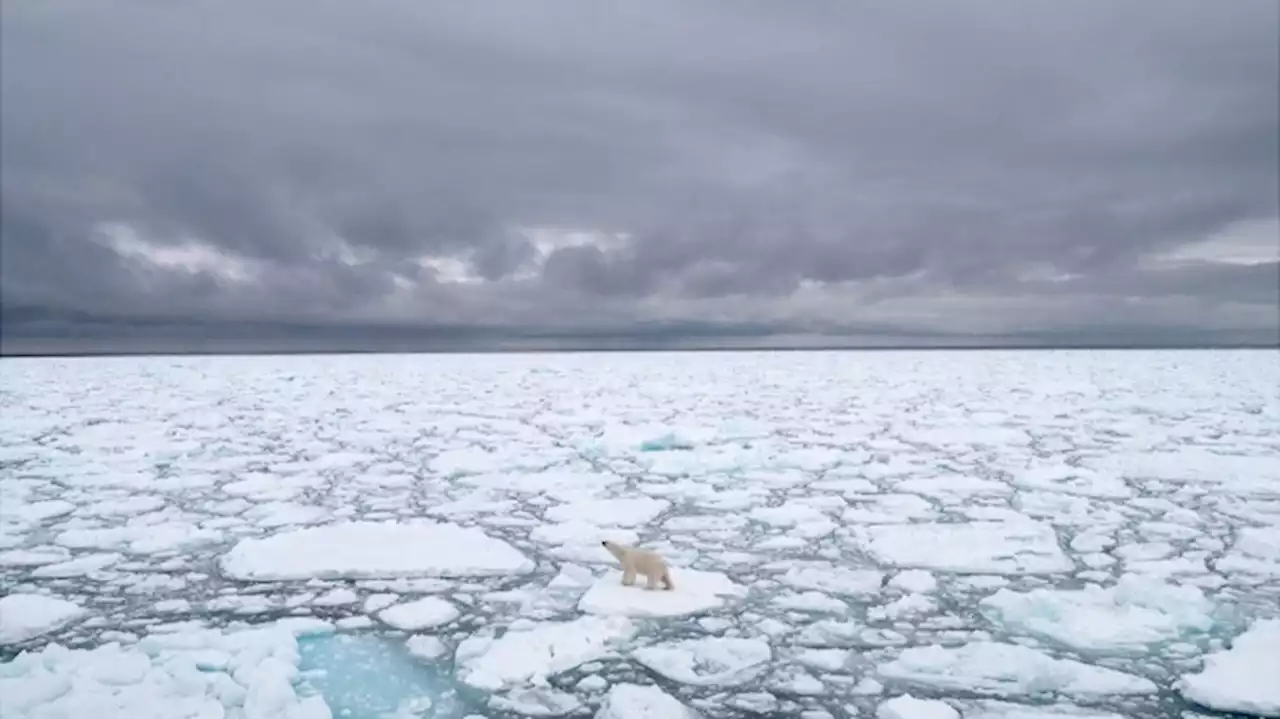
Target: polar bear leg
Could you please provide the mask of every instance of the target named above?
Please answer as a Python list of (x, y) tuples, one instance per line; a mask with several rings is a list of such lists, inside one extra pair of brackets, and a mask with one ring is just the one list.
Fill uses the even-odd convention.
[(657, 588), (659, 577), (660, 579), (660, 573), (654, 573), (653, 571), (646, 573), (646, 583), (645, 590), (653, 590)]
[(626, 566), (623, 571), (622, 584), (625, 586), (630, 586), (635, 583), (636, 573), (634, 567)]

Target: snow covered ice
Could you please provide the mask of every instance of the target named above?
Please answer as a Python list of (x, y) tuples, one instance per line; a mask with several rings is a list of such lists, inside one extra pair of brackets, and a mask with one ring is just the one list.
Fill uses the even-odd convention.
[[(415, 717), (964, 717), (968, 719), (1195, 717), (1209, 711), (1280, 716), (1280, 567), (1280, 368), (1266, 352), (1086, 352), (1082, 351), (360, 356), (4, 360), (0, 396), (0, 716), (279, 719)], [(607, 539), (657, 550), (672, 568), (674, 591), (621, 586), (621, 569), (599, 543)]]

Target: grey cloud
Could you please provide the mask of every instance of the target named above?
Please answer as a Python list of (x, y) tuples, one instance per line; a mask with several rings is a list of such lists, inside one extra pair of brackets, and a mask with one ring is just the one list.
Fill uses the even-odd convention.
[[(772, 333), (792, 328), (893, 334), (922, 328), (878, 323), (848, 296), (879, 303), (934, 300), (939, 330), (964, 324), (947, 293), (999, 298), (982, 311), (1017, 332), (1040, 331), (1025, 319), (1026, 293), (1077, 309), (1043, 311), (1044, 331), (1083, 327), (1104, 298), (1145, 292), (1138, 311), (1163, 328), (1174, 302), (1198, 302), (1185, 316), (1187, 333), (1212, 333), (1223, 316), (1253, 317), (1257, 337), (1269, 338), (1280, 321), (1264, 271), (1203, 264), (1152, 274), (1145, 259), (1243, 221), (1280, 218), (1280, 91), (1274, 2), (1091, 1), (901, 5), (658, 2), (606, 9), (591, 4), (307, 3), (285, 0), (238, 4), (48, 3), (19, 0), (1, 8), (3, 298), (7, 304), (120, 315), (298, 322), (520, 327), (532, 322), (562, 333), (678, 321), (691, 333), (723, 321)], [(254, 282), (141, 267), (93, 240), (101, 222), (126, 222), (158, 246), (197, 240), (254, 266)], [(628, 233), (624, 246), (536, 248), (519, 227)], [(418, 262), (424, 256), (455, 257), (485, 282), (456, 285)], [(1034, 263), (1081, 277), (1066, 283), (1029, 282), (1021, 276)]]

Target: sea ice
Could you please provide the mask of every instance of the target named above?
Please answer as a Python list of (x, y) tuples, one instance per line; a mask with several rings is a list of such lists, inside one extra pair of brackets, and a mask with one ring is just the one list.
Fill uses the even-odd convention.
[(222, 571), (234, 579), (260, 581), (329, 578), (436, 576), (454, 577), (520, 574), (532, 571), (534, 564), (514, 547), (479, 530), (445, 523), (417, 523), (409, 524), (353, 522), (287, 531), (264, 539), (243, 539), (222, 558)]
[(740, 686), (758, 677), (767, 669), (772, 657), (771, 645), (760, 639), (705, 637), (646, 647), (635, 650), (632, 655), (637, 661), (671, 680), (685, 684), (704, 686)]
[(458, 618), (460, 613), (456, 607), (448, 601), (434, 597), (427, 597), (414, 601), (395, 605), (380, 612), (377, 617), (385, 623), (395, 628), (407, 631), (414, 631), (446, 624)]
[(956, 709), (944, 702), (937, 700), (918, 699), (909, 694), (904, 694), (885, 701), (878, 705), (876, 711), (876, 719), (960, 719), (961, 715)]
[(939, 524), (898, 524), (861, 527), (856, 530), (861, 544), (880, 561), (893, 565), (959, 573), (1048, 574), (1069, 571), (1074, 567), (1058, 546), (1056, 534), (1051, 526), (1039, 522), (1017, 521), (1013, 522), (982, 522)]
[(50, 645), (37, 652), (19, 654), (12, 662), (0, 664), (0, 715), (17, 719), (28, 716), (43, 719), (77, 719), (90, 716), (103, 719), (156, 719), (237, 716), (258, 719), (328, 719), (331, 713), (320, 695), (301, 696), (295, 687), (298, 659), (296, 634), (317, 631), (318, 627), (292, 622), (239, 631), (188, 629), (146, 636), (129, 649), (112, 642), (87, 650)]
[(670, 571), (675, 588), (671, 590), (660, 589), (645, 590), (645, 578), (641, 575), (633, 586), (621, 585), (622, 571), (610, 570), (600, 577), (580, 599), (578, 608), (585, 613), (599, 615), (618, 615), (636, 617), (667, 617), (685, 615), (721, 608), (732, 598), (744, 596), (747, 590), (734, 582), (724, 573), (701, 571), (674, 566)]
[(551, 622), (536, 624), (530, 629), (507, 631), (500, 639), (474, 635), (461, 642), (455, 652), (458, 679), (471, 687), (493, 691), (529, 684), (542, 684), (548, 677), (610, 654), (610, 646), (633, 635), (636, 627), (626, 617), (593, 617), (589, 616), (566, 622)]
[(1113, 694), (1148, 694), (1157, 692), (1157, 686), (1149, 680), (1138, 676), (1066, 659), (1056, 659), (1039, 651), (1019, 645), (980, 641), (949, 649), (938, 645), (906, 648), (897, 658), (878, 667), (879, 674), (886, 678), (944, 690), (1001, 696), (1055, 694), (1083, 697), (1100, 697)]
[(633, 498), (584, 499), (556, 506), (546, 511), (545, 516), (548, 520), (556, 522), (579, 522), (604, 526), (632, 527), (646, 524), (664, 511), (670, 506), (669, 502), (648, 497), (631, 497)]
[(1184, 676), (1176, 684), (1177, 691), (1188, 700), (1217, 711), (1242, 713), (1270, 717), (1280, 717), (1280, 619), (1258, 620), (1245, 632), (1233, 640), (1229, 649), (1213, 653), (1205, 657), (1204, 666), (1200, 672)]
[(1244, 527), (1239, 530), (1236, 541), (1227, 553), (1217, 563), (1218, 570), (1226, 573), (1251, 575), (1269, 579), (1280, 578), (1280, 525), (1267, 527)]
[(17, 644), (60, 629), (86, 616), (87, 612), (75, 603), (59, 598), (37, 594), (13, 593), (0, 598), (0, 645)]
[(1089, 585), (1079, 590), (1035, 589), (1021, 593), (1003, 589), (982, 601), (980, 607), (989, 616), (1011, 631), (1049, 640), (1077, 650), (1093, 652), (1147, 653), (1154, 644), (1176, 641), (1191, 633), (1209, 631), (1213, 626), (1213, 605), (1197, 587), (1169, 584), (1156, 579), (1126, 573), (1111, 588)]
[(651, 685), (617, 684), (611, 687), (594, 719), (699, 719), (699, 713), (679, 701), (659, 688)]
[(124, 555), (117, 553), (96, 553), (82, 556), (55, 564), (51, 564), (39, 567), (31, 572), (32, 577), (49, 578), (67, 578), (84, 576), (98, 571), (115, 564), (124, 559)]
[(777, 580), (786, 585), (798, 589), (812, 590), (848, 596), (864, 596), (877, 594), (881, 589), (883, 581), (883, 573), (873, 570), (855, 570), (837, 566), (828, 562), (785, 562), (766, 565), (766, 569), (785, 567), (787, 571)]

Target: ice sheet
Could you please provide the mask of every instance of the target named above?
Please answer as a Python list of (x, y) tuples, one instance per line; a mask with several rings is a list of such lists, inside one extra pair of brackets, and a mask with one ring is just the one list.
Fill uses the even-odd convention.
[(645, 579), (641, 576), (633, 586), (621, 585), (622, 571), (612, 570), (602, 575), (581, 598), (578, 608), (587, 614), (641, 617), (671, 617), (692, 614), (720, 608), (735, 598), (745, 595), (745, 589), (734, 582), (724, 573), (700, 571), (673, 566), (670, 570), (675, 588), (671, 590), (645, 590)]
[(1245, 632), (1232, 640), (1230, 648), (1206, 656), (1201, 672), (1183, 676), (1175, 686), (1181, 695), (1198, 704), (1218, 711), (1243, 713), (1268, 717), (1280, 717), (1280, 620), (1258, 620)]
[(87, 611), (75, 603), (56, 597), (27, 593), (13, 593), (0, 598), (0, 645), (20, 643), (57, 630), (86, 616)]

